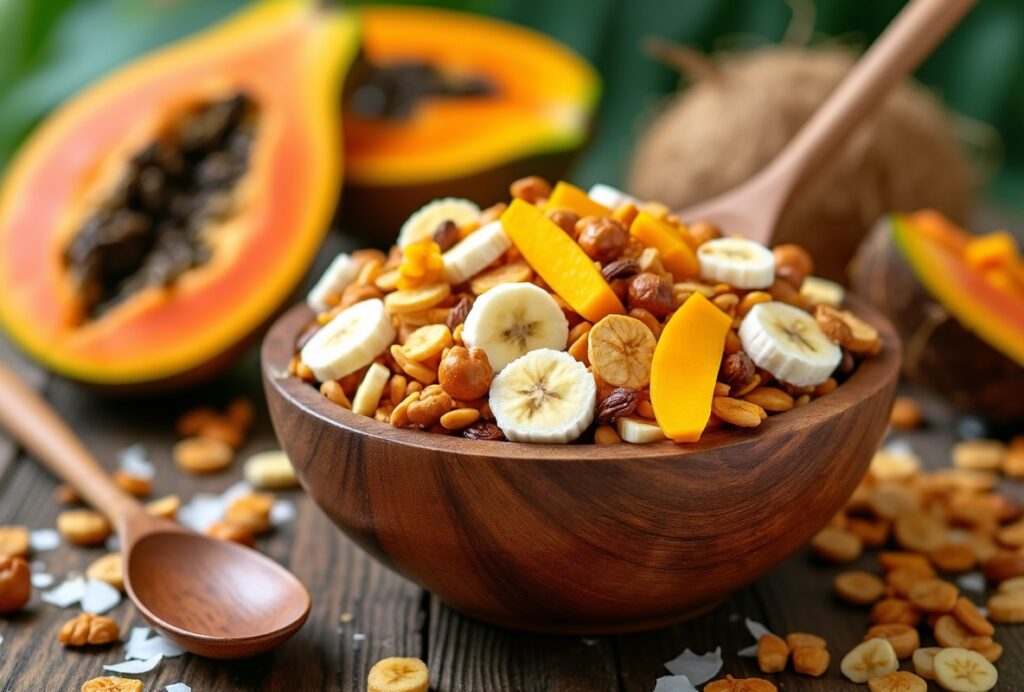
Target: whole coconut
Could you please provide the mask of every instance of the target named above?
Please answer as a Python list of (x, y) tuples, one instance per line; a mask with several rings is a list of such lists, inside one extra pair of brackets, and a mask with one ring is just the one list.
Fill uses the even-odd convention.
[[(712, 61), (690, 50), (674, 46), (675, 56), (662, 56), (692, 79), (692, 85), (669, 102), (641, 136), (628, 176), (627, 189), (640, 198), (661, 200), (673, 208), (682, 208), (731, 189), (768, 164), (849, 71), (857, 55), (844, 48), (775, 46), (748, 53), (721, 56)], [(884, 212), (935, 208), (954, 221), (963, 221), (973, 196), (973, 178), (967, 158), (958, 145), (945, 111), (927, 91), (909, 82), (895, 88), (882, 106), (850, 135), (841, 151), (799, 191), (784, 215), (774, 240), (802, 244), (813, 254), (818, 274), (845, 281), (845, 267), (868, 230)]]

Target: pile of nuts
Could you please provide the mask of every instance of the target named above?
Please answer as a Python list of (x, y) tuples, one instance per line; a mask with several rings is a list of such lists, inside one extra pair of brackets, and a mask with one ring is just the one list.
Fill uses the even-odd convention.
[(175, 446), (172, 452), (173, 459), (180, 469), (198, 475), (220, 472), (230, 466), (237, 450), (243, 446), (254, 417), (254, 408), (250, 399), (238, 398), (231, 402), (223, 414), (211, 408), (205, 407), (190, 410), (180, 417), (177, 423), (176, 432), (182, 439)]
[[(528, 177), (511, 184), (511, 196), (537, 207), (584, 251), (627, 312), (618, 320), (627, 332), (608, 336), (605, 321), (589, 322), (547, 284), (514, 243), (482, 270), (455, 284), (445, 280), (444, 258), (473, 234), (499, 219), (509, 206), (502, 202), (480, 212), (474, 220), (458, 225), (445, 218), (425, 240), (383, 252), (365, 249), (352, 254), (351, 278), (321, 302), (328, 307), (299, 335), (289, 372), (317, 386), (324, 396), (340, 406), (392, 425), (475, 439), (503, 440), (508, 432), (497, 425), (490, 388), (498, 371), (486, 352), (463, 339), (467, 319), (476, 304), (494, 288), (528, 282), (543, 289), (559, 307), (569, 327), (565, 343), (558, 346), (587, 368), (597, 389), (592, 422), (579, 440), (602, 444), (649, 442), (664, 438), (650, 398), (651, 357), (664, 328), (675, 312), (696, 292), (704, 296), (732, 321), (725, 340), (706, 431), (726, 427), (756, 427), (769, 416), (799, 407), (834, 390), (856, 367), (858, 360), (877, 354), (883, 348), (877, 330), (841, 307), (841, 287), (830, 285), (828, 299), (807, 289), (811, 283), (830, 284), (811, 276), (814, 262), (803, 248), (790, 244), (774, 247), (774, 277), (761, 289), (742, 289), (719, 280), (697, 277), (679, 281), (657, 249), (642, 242), (629, 230), (638, 213), (649, 214), (693, 241), (694, 252), (723, 234), (708, 222), (685, 227), (664, 205), (626, 201), (609, 216), (581, 216), (572, 210), (547, 206), (553, 188), (541, 178)], [(812, 315), (811, 327), (842, 351), (838, 366), (814, 385), (798, 386), (782, 381), (755, 363), (736, 332), (754, 306), (781, 303)], [(322, 327), (358, 303), (381, 299), (390, 314), (395, 339), (368, 364), (337, 378), (319, 378), (300, 353)], [(384, 380), (366, 397), (354, 401), (362, 384)], [(645, 343), (642, 351), (623, 349), (623, 339)]]

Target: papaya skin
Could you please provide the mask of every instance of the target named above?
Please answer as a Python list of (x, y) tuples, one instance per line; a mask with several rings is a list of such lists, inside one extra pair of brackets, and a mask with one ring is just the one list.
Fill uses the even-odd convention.
[[(378, 65), (406, 58), (464, 72), (468, 63), (473, 74), (496, 86), (494, 96), (429, 100), (421, 103), (408, 121), (391, 122), (362, 119), (345, 112), (346, 185), (341, 217), (354, 232), (387, 241), (404, 218), (434, 197), (453, 196), (467, 197), (484, 206), (507, 199), (509, 183), (528, 174), (558, 180), (590, 136), (590, 121), (600, 94), (600, 81), (595, 70), (572, 52), (548, 38), (518, 26), (465, 13), (418, 7), (371, 6), (356, 9), (363, 24), (363, 51), (367, 60)], [(384, 207), (376, 204), (381, 197), (389, 202)], [(436, 31), (422, 31), (424, 26), (436, 27)]]
[[(119, 391), (190, 384), (227, 365), (294, 293), (318, 250), (335, 208), (341, 180), (338, 89), (357, 48), (358, 23), (352, 15), (299, 0), (277, 0), (255, 5), (202, 34), (141, 59), (84, 91), (45, 122), (19, 152), (0, 192), (0, 323), (25, 351), (55, 371), (76, 380)], [(179, 278), (171, 291), (148, 287), (97, 320), (76, 327), (75, 302), (59, 256), (70, 230), (85, 216), (109, 172), (153, 137), (168, 112), (192, 102), (241, 88), (259, 103), (260, 118), (248, 169), (238, 188), (237, 211), (218, 232), (213, 259)]]

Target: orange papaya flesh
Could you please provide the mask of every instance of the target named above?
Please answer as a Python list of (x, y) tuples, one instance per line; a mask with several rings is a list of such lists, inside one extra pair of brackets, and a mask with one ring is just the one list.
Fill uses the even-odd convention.
[(971, 266), (966, 254), (973, 241), (969, 234), (934, 212), (925, 212), (893, 217), (892, 232), (895, 243), (921, 283), (935, 299), (961, 323), (987, 343), (1024, 367), (1024, 295), (1015, 290), (1012, 278), (1005, 281), (993, 280), (985, 272)]
[(635, 218), (629, 227), (631, 235), (646, 245), (658, 249), (661, 261), (678, 282), (698, 276), (699, 264), (691, 242), (689, 232), (685, 229), (676, 228), (667, 221), (659, 219), (645, 211), (641, 211)]
[[(342, 215), (358, 222), (354, 228), (384, 228), (399, 212), (406, 215), (436, 196), (463, 196), (485, 205), (506, 199), (510, 181), (531, 173), (557, 180), (586, 139), (601, 87), (596, 71), (576, 54), (544, 35), (512, 24), (465, 13), (444, 10), (380, 5), (356, 8), (362, 25), (362, 54), (368, 67), (350, 86), (344, 112), (346, 180)], [(404, 65), (417, 67), (423, 79), (440, 74), (444, 83), (454, 84), (454, 95), (419, 89), (422, 97), (399, 109), (399, 117), (369, 117), (361, 103), (381, 97), (386, 85), (374, 84), (372, 75)], [(363, 199), (388, 199), (385, 209)], [(367, 96), (364, 86), (378, 91)]]
[[(315, 256), (334, 211), (341, 182), (338, 87), (358, 48), (358, 23), (350, 13), (323, 9), (302, 0), (275, 0), (253, 6), (204, 33), (141, 59), (82, 92), (43, 123), (16, 156), (0, 190), (0, 323), (26, 351), (56, 371), (81, 381), (118, 389), (188, 381), (196, 373), (206, 374), (260, 328), (295, 290)], [(188, 246), (208, 255), (164, 282), (147, 282), (120, 295), (95, 297), (96, 285), (84, 279), (82, 267), (97, 258), (71, 248), (103, 206), (118, 198), (116, 188), (130, 177), (132, 162), (188, 119), (241, 95), (247, 100), (245, 120), (253, 121), (252, 139), (242, 160), (244, 170), (227, 182), (231, 206), (223, 216), (199, 222), (201, 241)], [(116, 270), (106, 290), (116, 294)], [(169, 221), (154, 210), (153, 225)]]

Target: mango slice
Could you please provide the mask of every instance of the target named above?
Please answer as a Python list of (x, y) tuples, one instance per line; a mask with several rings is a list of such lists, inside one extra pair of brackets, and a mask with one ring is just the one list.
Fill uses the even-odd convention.
[(641, 242), (658, 250), (661, 262), (673, 275), (677, 281), (696, 277), (699, 272), (699, 264), (693, 249), (696, 245), (692, 238), (688, 239), (684, 234), (689, 235), (685, 229), (678, 229), (666, 221), (659, 219), (646, 211), (641, 211), (629, 226), (631, 235)]
[(612, 210), (600, 204), (589, 197), (585, 191), (568, 183), (562, 181), (557, 183), (551, 194), (545, 207), (546, 211), (557, 209), (569, 210), (578, 214), (581, 218), (587, 216), (612, 216)]
[(699, 439), (710, 418), (713, 395), (731, 319), (700, 293), (693, 293), (668, 321), (657, 344), (652, 365), (650, 388), (651, 403), (658, 423), (667, 436), (677, 442), (695, 442)]
[(515, 199), (501, 217), (502, 226), (526, 260), (557, 295), (578, 313), (591, 322), (596, 322), (607, 315), (625, 313), (624, 307), (596, 267), (579, 245), (538, 208), (522, 200)]

